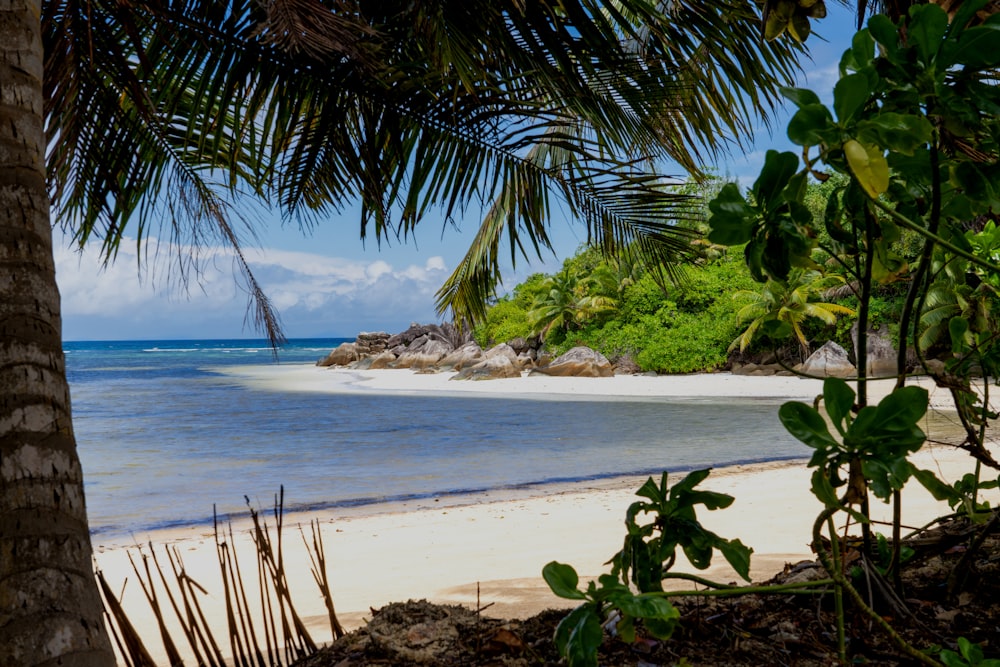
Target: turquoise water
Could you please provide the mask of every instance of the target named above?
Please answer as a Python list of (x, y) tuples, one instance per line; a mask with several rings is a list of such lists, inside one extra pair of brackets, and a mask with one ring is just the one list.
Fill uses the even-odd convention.
[(567, 400), (314, 393), (252, 389), (219, 372), (223, 366), (255, 364), (313, 364), (344, 339), (290, 340), (275, 359), (264, 341), (143, 341), (67, 343), (67, 370), (72, 394), (75, 429), (84, 470), (91, 529), (97, 535), (136, 533), (154, 528), (211, 522), (214, 505), (220, 514), (243, 512), (246, 496), (257, 506), (269, 507), (281, 484), (285, 487), (286, 506), (292, 510), (366, 505), (503, 489), (539, 487), (568, 482), (806, 456), (809, 452), (783, 430), (775, 415), (782, 399), (741, 399)]

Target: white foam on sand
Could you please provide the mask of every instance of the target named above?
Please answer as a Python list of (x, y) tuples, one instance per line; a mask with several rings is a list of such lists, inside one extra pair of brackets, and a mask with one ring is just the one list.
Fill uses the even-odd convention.
[[(541, 578), (542, 567), (552, 559), (573, 565), (585, 581), (607, 571), (606, 561), (622, 546), (624, 514), (643, 478), (626, 478), (542, 488), (533, 496), (500, 493), (351, 510), (338, 509), (287, 515), (284, 545), (289, 581), (297, 607), (318, 641), (330, 640), (326, 610), (311, 576), (310, 561), (297, 526), (318, 520), (325, 544), (330, 581), (338, 614), (348, 628), (359, 627), (371, 611), (390, 602), (424, 598), (439, 602), (490, 605), (487, 615), (524, 618), (546, 608), (573, 605), (552, 595)], [(329, 370), (308, 366), (229, 367), (224, 372), (237, 381), (262, 388), (304, 391), (407, 393), (486, 393), (501, 397), (588, 397), (605, 400), (639, 397), (784, 397), (809, 401), (822, 390), (820, 381), (780, 377), (751, 377), (720, 374), (659, 377), (626, 376), (596, 379), (532, 377), (478, 382), (451, 382), (448, 372), (428, 375), (398, 370), (374, 371)], [(754, 549), (751, 574), (756, 581), (771, 577), (785, 563), (810, 558), (811, 526), (822, 506), (809, 491), (810, 470), (802, 462), (745, 465), (716, 470), (699, 488), (732, 494), (737, 500), (728, 510), (698, 513), (702, 524), (726, 538), (738, 538)], [(212, 529), (189, 527), (136, 535), (130, 540), (96, 544), (97, 560), (115, 590), (125, 589), (125, 601), (158, 662), (164, 660), (154, 623), (126, 556), (138, 544), (154, 543), (165, 565), (164, 546), (171, 545), (183, 559), (186, 571), (209, 592), (202, 602), (209, 617), (217, 621), (218, 637), (226, 637), (218, 561)], [(967, 455), (951, 447), (926, 447), (913, 458), (919, 467), (932, 469), (946, 480), (954, 480), (973, 466)], [(912, 482), (904, 492), (905, 524), (919, 526), (949, 509)], [(246, 522), (238, 522), (226, 540), (237, 553), (250, 589), (254, 586), (254, 548)], [(720, 581), (735, 581), (735, 575), (719, 556), (707, 576)], [(887, 520), (891, 509), (876, 502), (872, 513)], [(931, 401), (944, 407), (948, 395), (934, 392)], [(872, 392), (874, 401), (892, 386), (885, 382)], [(681, 563), (675, 569), (693, 572), (691, 566)]]

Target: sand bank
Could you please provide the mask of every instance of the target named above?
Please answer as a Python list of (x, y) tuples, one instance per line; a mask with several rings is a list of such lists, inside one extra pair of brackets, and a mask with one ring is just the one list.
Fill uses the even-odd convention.
[[(420, 394), (447, 395), (483, 394), (500, 397), (564, 400), (568, 395), (577, 399), (622, 400), (669, 398), (716, 398), (735, 397), (784, 398), (809, 401), (822, 392), (822, 380), (780, 376), (743, 376), (725, 372), (704, 374), (647, 376), (643, 375), (621, 375), (608, 378), (575, 378), (538, 375), (485, 381), (453, 381), (454, 372), (421, 373), (405, 370), (356, 370), (299, 365), (269, 365), (219, 367), (214, 370), (245, 385), (262, 389), (332, 393)], [(913, 378), (910, 382), (928, 388), (932, 409), (952, 409), (953, 404), (949, 392), (935, 387), (930, 378)], [(894, 379), (869, 381), (870, 400), (876, 402), (893, 389)]]
[[(411, 598), (471, 605), (491, 605), (486, 614), (519, 618), (566, 603), (551, 594), (539, 575), (546, 562), (556, 560), (573, 565), (586, 581), (608, 570), (604, 564), (621, 546), (624, 514), (643, 478), (623, 478), (536, 489), (533, 495), (498, 493), (363, 508), (287, 515), (284, 546), (290, 584), (296, 604), (318, 642), (330, 639), (326, 611), (311, 577), (310, 562), (297, 526), (318, 520), (323, 532), (331, 587), (340, 619), (349, 629), (360, 625), (373, 607)], [(627, 377), (602, 379), (530, 378), (484, 382), (449, 382), (447, 374), (419, 375), (406, 371), (330, 371), (313, 367), (279, 366), (237, 369), (231, 377), (261, 387), (330, 392), (486, 392), (498, 396), (565, 396), (601, 398), (767, 396), (810, 400), (819, 391), (820, 382), (793, 378), (751, 378), (725, 374), (673, 377)], [(809, 493), (809, 471), (802, 462), (740, 466), (716, 470), (701, 487), (733, 495), (737, 501), (727, 510), (700, 513), (702, 523), (725, 538), (738, 538), (754, 549), (751, 574), (755, 580), (767, 579), (786, 563), (809, 558), (810, 530), (821, 504)], [(209, 617), (218, 620), (218, 636), (225, 637), (219, 569), (212, 528), (192, 527), (154, 532), (96, 544), (97, 561), (117, 591), (124, 587), (126, 607), (142, 622), (144, 635), (156, 638), (155, 627), (130, 567), (127, 552), (150, 542), (159, 550), (171, 544), (183, 559), (185, 570), (209, 592), (202, 602)], [(950, 448), (938, 447), (923, 450), (914, 461), (951, 481), (970, 468), (968, 457)], [(906, 491), (906, 523), (916, 526), (948, 510), (913, 483)], [(236, 522), (229, 542), (238, 554), (251, 588), (254, 551), (246, 522)], [(707, 576), (726, 582), (736, 578), (720, 557)], [(889, 508), (877, 505), (875, 514), (888, 518)], [(151, 650), (163, 659), (158, 643), (150, 639)], [(682, 562), (676, 569), (694, 571)]]

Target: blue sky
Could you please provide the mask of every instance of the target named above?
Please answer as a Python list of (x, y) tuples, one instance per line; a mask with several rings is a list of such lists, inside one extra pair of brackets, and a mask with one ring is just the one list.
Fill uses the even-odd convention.
[[(435, 322), (434, 293), (462, 257), (478, 225), (477, 207), (455, 229), (431, 217), (423, 222), (409, 241), (378, 244), (358, 239), (358, 215), (349, 211), (304, 235), (296, 225), (283, 225), (277, 220), (259, 230), (259, 242), (248, 246), (246, 255), (256, 276), (279, 311), (287, 337), (352, 337), (361, 331), (400, 331), (413, 322)], [(57, 230), (55, 234), (57, 278), (62, 294), (64, 340), (96, 340), (258, 337), (256, 332), (244, 322), (246, 298), (230, 254), (218, 247), (202, 249), (199, 276), (190, 276), (186, 284), (171, 263), (169, 250), (157, 253), (158, 241), (151, 236), (146, 252), (151, 259), (140, 273), (135, 243), (124, 243), (114, 264), (103, 268), (96, 247), (79, 254)], [(829, 15), (809, 40), (812, 62), (806, 62), (800, 85), (814, 89), (826, 100), (836, 78), (837, 63), (853, 32), (851, 11), (836, 3), (828, 1)], [(519, 259), (515, 268), (505, 269), (505, 284), (512, 286), (534, 271), (553, 271), (587, 238), (583, 224), (563, 219), (552, 224), (555, 254), (529, 262)], [(761, 129), (751, 151), (719, 161), (716, 172), (749, 185), (755, 178), (767, 149), (792, 149), (783, 132), (787, 112), (779, 113), (772, 135)]]

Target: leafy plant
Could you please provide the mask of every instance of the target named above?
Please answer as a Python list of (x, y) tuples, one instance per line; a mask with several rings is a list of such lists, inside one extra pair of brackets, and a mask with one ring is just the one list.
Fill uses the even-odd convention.
[[(636, 621), (641, 619), (645, 630), (658, 639), (668, 639), (676, 628), (680, 614), (662, 594), (662, 581), (676, 561), (676, 550), (679, 546), (693, 565), (701, 570), (709, 567), (714, 549), (719, 550), (740, 576), (749, 581), (749, 561), (752, 550), (737, 540), (726, 540), (707, 530), (697, 520), (695, 509), (700, 504), (711, 510), (729, 507), (734, 500), (731, 496), (693, 488), (710, 475), (708, 469), (691, 472), (679, 483), (668, 489), (668, 472), (663, 472), (659, 485), (651, 477), (635, 494), (648, 499), (632, 503), (626, 514), (627, 533), (623, 549), (610, 560), (612, 572), (589, 582), (585, 590), (580, 590), (578, 573), (571, 566), (552, 561), (543, 568), (543, 578), (556, 596), (583, 602), (561, 621), (555, 633), (556, 645), (571, 667), (596, 667), (598, 650), (603, 641), (603, 628), (612, 611), (618, 612), (614, 622), (618, 635), (628, 643), (636, 639)], [(656, 515), (652, 523), (641, 525), (635, 519), (646, 512)], [(630, 581), (638, 587), (639, 593), (633, 593), (629, 586)]]
[[(718, 550), (742, 578), (749, 581), (749, 566), (752, 550), (737, 539), (727, 540), (704, 528), (697, 520), (696, 507), (702, 504), (708, 511), (729, 507), (734, 499), (730, 495), (694, 489), (697, 485), (709, 476), (710, 469), (692, 471), (680, 482), (668, 488), (668, 472), (663, 472), (658, 485), (651, 476), (636, 494), (648, 500), (634, 502), (628, 509), (625, 521), (627, 532), (622, 550), (612, 558), (612, 573), (620, 577), (623, 583), (633, 582), (641, 592), (662, 591), (662, 581), (676, 561), (676, 548), (680, 547), (690, 563), (698, 569), (707, 569), (711, 563), (713, 551)], [(653, 522), (643, 524), (636, 522), (640, 514), (654, 514)]]
[(646, 593), (635, 594), (613, 574), (599, 576), (599, 583), (590, 581), (585, 591), (579, 589), (579, 577), (572, 566), (552, 561), (543, 568), (543, 577), (553, 593), (562, 598), (582, 601), (581, 605), (568, 614), (558, 625), (554, 639), (560, 654), (566, 658), (571, 667), (597, 667), (597, 651), (603, 642), (603, 626), (610, 610), (615, 608), (620, 615), (615, 622), (618, 635), (630, 643), (636, 638), (635, 621), (641, 619), (646, 630), (656, 638), (667, 639), (672, 635), (680, 616), (676, 608), (665, 598)]
[(1000, 660), (996, 659), (985, 659), (982, 649), (978, 644), (974, 644), (963, 637), (959, 637), (957, 641), (959, 651), (957, 652), (947, 649), (943, 649), (940, 654), (941, 662), (947, 667), (1000, 667)]

